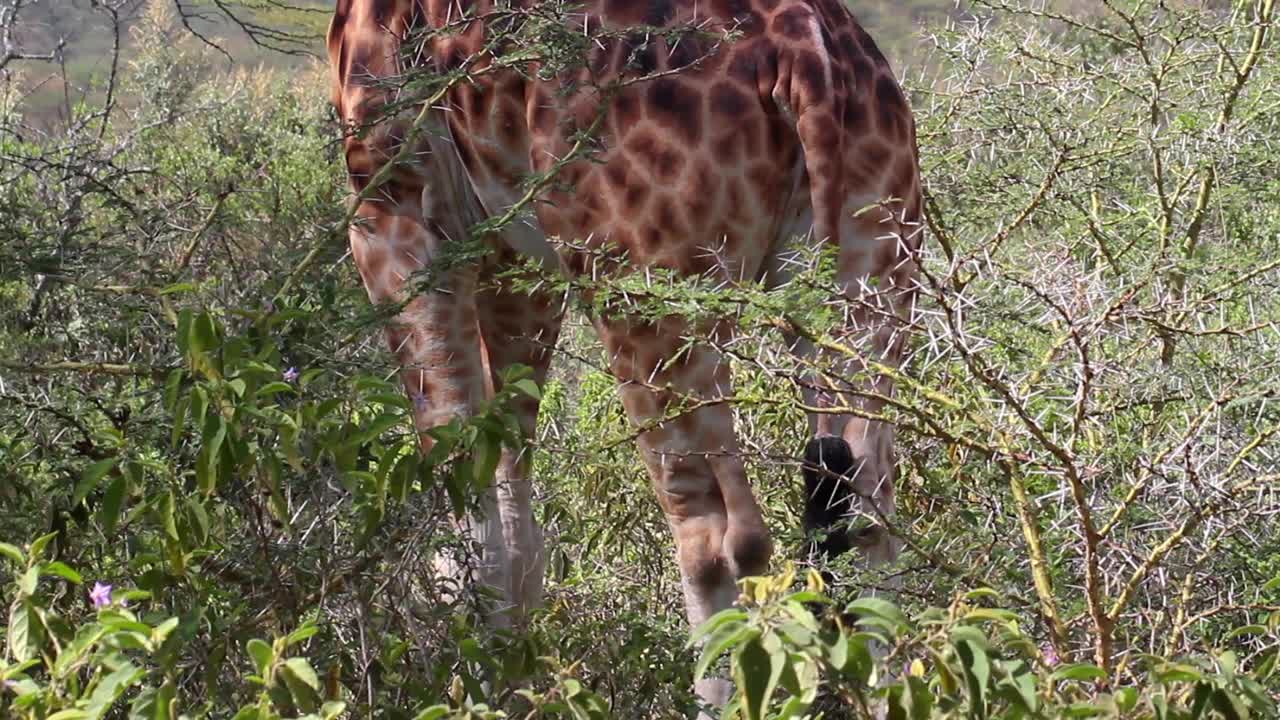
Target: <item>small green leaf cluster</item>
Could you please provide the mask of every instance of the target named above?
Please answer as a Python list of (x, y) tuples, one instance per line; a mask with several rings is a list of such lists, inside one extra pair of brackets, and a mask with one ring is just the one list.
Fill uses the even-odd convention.
[(1061, 664), (1053, 647), (1039, 645), (1024, 629), (1028, 619), (1014, 611), (991, 605), (1001, 599), (994, 591), (983, 589), (958, 595), (948, 608), (929, 608), (910, 617), (886, 598), (867, 596), (837, 606), (826, 593), (821, 575), (810, 569), (804, 589), (795, 590), (795, 570), (790, 566), (782, 575), (745, 579), (739, 607), (718, 613), (697, 630), (693, 641), (702, 645), (696, 674), (702, 678), (725, 654), (738, 691), (722, 717), (749, 720), (778, 720), (807, 717), (886, 717), (896, 720), (1020, 718), (1150, 718), (1154, 720), (1195, 720), (1213, 717), (1230, 719), (1275, 716), (1277, 705), (1260, 681), (1267, 668), (1244, 673), (1230, 650), (1211, 657), (1167, 658), (1144, 653), (1112, 673), (1087, 662)]

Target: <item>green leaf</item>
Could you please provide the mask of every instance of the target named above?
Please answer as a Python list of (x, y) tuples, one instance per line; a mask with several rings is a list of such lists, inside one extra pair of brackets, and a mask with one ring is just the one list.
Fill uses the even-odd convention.
[(255, 394), (257, 397), (261, 397), (283, 392), (296, 393), (296, 389), (290, 384), (279, 381), (274, 381), (264, 385), (257, 390)]
[(478, 490), (487, 488), (493, 483), (497, 466), (500, 460), (502, 447), (500, 442), (497, 438), (490, 436), (481, 436), (474, 449), (475, 454), (473, 467), (475, 487)]
[(1195, 720), (1203, 716), (1214, 692), (1212, 686), (1206, 683), (1198, 683), (1194, 690), (1192, 701), (1189, 711), (1189, 717), (1193, 720)]
[(177, 325), (175, 334), (180, 354), (185, 357), (189, 354), (191, 329), (192, 313), (190, 309), (183, 309), (179, 311)]
[(1230, 640), (1243, 635), (1265, 635), (1268, 631), (1265, 626), (1257, 624), (1253, 624), (1240, 627), (1232, 630), (1224, 635), (1222, 639), (1223, 642)]
[(77, 709), (64, 709), (47, 716), (46, 720), (82, 720), (91, 717), (89, 713), (83, 710)]
[(1005, 676), (998, 684), (998, 692), (1016, 706), (1020, 706), (1028, 713), (1033, 715), (1038, 712), (1039, 701), (1036, 691), (1037, 679), (1032, 667), (1026, 662), (1022, 660), (1002, 661), (998, 664)]
[(886, 720), (907, 720), (910, 716), (910, 702), (905, 685), (892, 685), (887, 690), (885, 701), (887, 708), (887, 713)]
[(1162, 683), (1193, 682), (1199, 681), (1202, 677), (1201, 671), (1193, 666), (1184, 664), (1170, 663), (1160, 667), (1155, 670), (1155, 677)]
[(284, 664), (285, 667), (289, 668), (298, 679), (317, 692), (321, 690), (322, 686), (317, 674), (305, 658), (296, 657), (288, 659)]
[(32, 542), (28, 554), (32, 559), (37, 561), (42, 559), (44, 551), (50, 542), (59, 534), (56, 531), (42, 536)]
[(187, 412), (189, 400), (183, 396), (175, 404), (171, 413), (170, 448), (176, 450), (183, 436), (187, 420)]
[(82, 471), (81, 478), (73, 493), (72, 504), (78, 505), (94, 490), (100, 481), (117, 463), (118, 457), (105, 458), (90, 465)]
[(166, 286), (160, 289), (157, 294), (161, 296), (182, 292), (187, 292), (195, 290), (196, 286), (192, 283), (188, 282), (178, 282)]
[(403, 410), (410, 410), (412, 406), (411, 402), (405, 394), (401, 393), (374, 393), (366, 396), (365, 401), (369, 403), (376, 403)]
[(222, 416), (216, 413), (211, 413), (208, 417), (205, 424), (203, 433), (205, 444), (201, 457), (197, 462), (197, 478), (200, 491), (206, 495), (212, 494), (216, 488), (218, 479), (217, 472), (220, 460), (220, 452), (227, 433), (227, 425)]
[(393, 413), (384, 413), (346, 439), (343, 443), (343, 447), (354, 447), (365, 444), (380, 437), (383, 432), (403, 422), (405, 415)]
[(191, 328), (191, 342), (190, 346), (193, 353), (203, 352), (215, 348), (218, 344), (217, 329), (212, 315), (207, 312), (202, 312), (194, 318)]
[(742, 622), (746, 620), (748, 616), (746, 612), (738, 608), (731, 607), (720, 611), (694, 629), (691, 635), (686, 647), (693, 647), (715, 631), (723, 625), (735, 621)]
[(77, 585), (82, 583), (82, 578), (80, 574), (62, 562), (56, 561), (43, 565), (40, 571), (41, 575), (51, 575), (62, 578), (72, 583)]
[(871, 643), (876, 641), (876, 637), (868, 633), (853, 633), (849, 635), (847, 660), (841, 669), (843, 673), (853, 678), (859, 683), (865, 685), (870, 684), (875, 670), (875, 663), (870, 651)]
[(176, 509), (177, 501), (172, 489), (164, 497), (160, 509), (164, 528), (167, 536), (171, 539), (175, 541), (180, 539), (177, 527), (176, 518)]
[(113, 632), (136, 632), (149, 636), (152, 629), (149, 625), (139, 622), (133, 614), (126, 609), (111, 608), (99, 611), (99, 621), (109, 630)]
[(512, 385), (530, 397), (537, 400), (541, 400), (542, 394), (540, 389), (535, 381), (526, 377), (525, 379), (514, 381)]
[(1211, 699), (1216, 710), (1227, 720), (1246, 720), (1249, 716), (1248, 710), (1243, 705), (1237, 697), (1230, 693), (1224, 688), (1218, 688), (1213, 693)]
[(170, 372), (166, 379), (164, 397), (164, 407), (171, 414), (176, 414), (181, 384), (184, 374), (184, 370), (180, 368), (176, 368)]
[(296, 705), (305, 712), (313, 712), (319, 707), (321, 700), (321, 685), (317, 675), (305, 658), (290, 658), (279, 669), (279, 675), (283, 679), (291, 694)]
[(98, 642), (107, 631), (103, 626), (97, 623), (91, 623), (82, 627), (71, 642), (64, 646), (57, 658), (52, 669), (53, 678), (63, 679), (84, 657), (94, 644)]
[(98, 512), (98, 518), (104, 534), (109, 537), (113, 535), (117, 526), (126, 493), (127, 479), (122, 475), (114, 479), (108, 487)]
[(1108, 677), (1105, 671), (1094, 665), (1087, 663), (1080, 663), (1060, 667), (1052, 673), (1050, 677), (1051, 681), (1071, 680), (1075, 681), (1104, 680)]
[(98, 682), (91, 695), (87, 704), (88, 717), (96, 719), (102, 718), (115, 702), (135, 683), (145, 676), (145, 671), (140, 669), (130, 663), (125, 662), (113, 672), (103, 678)]
[(739, 622), (731, 622), (718, 625), (707, 639), (702, 652), (695, 667), (694, 682), (702, 679), (709, 668), (724, 653), (754, 634), (758, 634), (757, 630)]
[(320, 716), (321, 720), (337, 720), (345, 711), (346, 707), (346, 703), (342, 701), (328, 701), (323, 704), (320, 710)]
[(37, 589), (40, 572), (40, 566), (36, 565), (29, 568), (22, 576), (19, 582), (19, 590), (20, 594), (28, 596), (33, 595)]
[(272, 716), (264, 709), (260, 709), (259, 705), (256, 704), (252, 705), (247, 705), (241, 708), (232, 718), (232, 720), (269, 720)]
[(1068, 718), (1088, 718), (1095, 717), (1106, 714), (1107, 710), (1100, 706), (1089, 703), (1072, 703), (1061, 710), (1062, 716)]
[(832, 643), (827, 647), (827, 654), (828, 662), (836, 669), (843, 671), (849, 659), (849, 641), (847, 633), (841, 631)]
[(35, 656), (39, 646), (40, 631), (39, 620), (35, 618), (29, 601), (24, 600), (14, 603), (11, 608), (6, 642), (10, 654), (20, 663), (31, 659)]
[(407, 501), (417, 469), (418, 456), (414, 454), (406, 454), (398, 458), (390, 474), (390, 481), (388, 485), (388, 492), (394, 499), (402, 503)]
[(1131, 687), (1120, 688), (1114, 693), (1114, 697), (1117, 707), (1123, 712), (1128, 712), (1136, 707), (1138, 699), (1138, 693), (1136, 689)]
[(969, 695), (971, 714), (981, 720), (987, 716), (987, 692), (990, 678), (991, 664), (987, 653), (985, 636), (975, 628), (966, 626), (953, 628), (952, 635), (953, 643), (965, 674)]
[(18, 547), (8, 543), (0, 542), (0, 554), (10, 560), (15, 564), (21, 566), (25, 566), (25, 556)]
[(158, 646), (162, 644), (173, 630), (179, 626), (179, 618), (175, 617), (171, 617), (159, 625), (154, 628), (151, 632), (150, 638), (153, 645)]
[(291, 646), (307, 640), (318, 633), (319, 629), (316, 625), (308, 623), (297, 629), (291, 633), (286, 637), (286, 646)]
[(802, 622), (788, 622), (780, 624), (776, 627), (776, 631), (789, 642), (792, 646), (801, 648), (809, 646), (813, 641), (815, 633), (807, 627)]
[(172, 703), (176, 695), (176, 691), (172, 683), (167, 682), (159, 688), (144, 688), (135, 699), (130, 708), (129, 720), (172, 720)]
[[(859, 623), (868, 623), (882, 626), (896, 634), (899, 629), (906, 626), (906, 619), (900, 610), (893, 604), (880, 598), (870, 597), (865, 597), (854, 600), (847, 606), (846, 611), (860, 614), (867, 617), (859, 618)], [(873, 622), (879, 620), (884, 622)]]
[(190, 524), (195, 529), (197, 545), (202, 546), (208, 542), (210, 523), (208, 515), (203, 504), (198, 497), (193, 496), (187, 498), (185, 503)]
[(739, 646), (735, 653), (734, 671), (743, 699), (743, 709), (747, 720), (762, 720), (782, 672), (786, 659), (786, 654), (779, 649), (771, 652), (765, 648), (759, 637), (750, 640)]
[(246, 647), (247, 651), (254, 663), (257, 674), (265, 678), (267, 677), (267, 672), (273, 660), (274, 653), (270, 645), (259, 639), (254, 638), (248, 641)]
[(1020, 619), (1016, 613), (1007, 610), (990, 608), (977, 608), (967, 612), (963, 619), (969, 621), (988, 621), (1001, 623), (1014, 624), (1018, 623)]
[(907, 693), (909, 716), (912, 720), (928, 720), (931, 715), (934, 703), (934, 696), (927, 683), (919, 677), (907, 676), (908, 692)]

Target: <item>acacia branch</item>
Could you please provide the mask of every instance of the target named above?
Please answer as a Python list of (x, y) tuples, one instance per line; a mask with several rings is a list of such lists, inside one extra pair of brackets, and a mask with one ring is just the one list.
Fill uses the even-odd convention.
[(1116, 622), (1141, 584), (1152, 571), (1197, 528), (1206, 520), (1216, 516), (1224, 510), (1228, 504), (1244, 492), (1257, 487), (1280, 482), (1280, 474), (1268, 474), (1243, 481), (1224, 491), (1200, 510), (1192, 512), (1174, 532), (1152, 550), (1148, 556), (1131, 574), (1125, 585), (1110, 607), (1107, 616), (1112, 623)]
[(173, 369), (169, 367), (138, 364), (97, 362), (63, 361), (48, 363), (27, 363), (0, 359), (0, 368), (28, 374), (40, 375), (66, 372), (118, 376), (153, 377), (164, 377)]

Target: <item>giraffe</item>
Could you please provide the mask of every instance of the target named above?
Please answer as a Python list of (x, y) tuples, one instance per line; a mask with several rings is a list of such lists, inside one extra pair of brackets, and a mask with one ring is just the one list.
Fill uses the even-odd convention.
[[(893, 427), (873, 419), (893, 390), (889, 373), (868, 373), (869, 361), (898, 367), (915, 292), (921, 198), (914, 117), (887, 61), (840, 0), (588, 0), (570, 11), (565, 25), (592, 37), (585, 64), (547, 77), (536, 58), (521, 72), (494, 66), (488, 23), (511, 22), (494, 0), (339, 0), (327, 35), (335, 108), (345, 127), (345, 161), (357, 204), (349, 234), (351, 253), (372, 302), (402, 304), (385, 331), (421, 431), (473, 412), (501, 387), (503, 368), (523, 364), (543, 384), (561, 326), (565, 298), (556, 291), (520, 291), (501, 272), (526, 255), (579, 280), (655, 267), (724, 284), (759, 282), (774, 288), (790, 281), (792, 256), (801, 248), (834, 247), (842, 320), (829, 334), (856, 351), (827, 357), (837, 368), (805, 385), (811, 439), (804, 448), (805, 524), (818, 551), (830, 556), (855, 548), (869, 564), (894, 559), (898, 545), (881, 523), (855, 532), (841, 524), (852, 515), (894, 513)], [(731, 318), (695, 325), (677, 316), (652, 320), (602, 313), (590, 319), (605, 348), (625, 410), (639, 431), (637, 446), (672, 532), (688, 619), (695, 626), (736, 601), (736, 579), (765, 571), (773, 551), (770, 535), (751, 489), (727, 398), (733, 391), (723, 346), (736, 332)], [(494, 626), (517, 626), (542, 597), (543, 540), (532, 511), (533, 491), (528, 452), (503, 451), (494, 482), (465, 526), (482, 550), (476, 574), (506, 602), (488, 616)], [(476, 224), (517, 206), (526, 190), (522, 178), (555, 170), (556, 180), (540, 188), (530, 221), (511, 223), (485, 237), (485, 257), (435, 273), (431, 288), (414, 294), (411, 281)], [(472, 74), (427, 109), (396, 78), (418, 65)], [(526, 437), (534, 433), (539, 401), (525, 396), (514, 409)], [(790, 350), (810, 358), (825, 354), (802, 332), (785, 336)], [(589, 127), (595, 140), (590, 159), (571, 157), (575, 136)], [(700, 683), (697, 693), (713, 704), (727, 700), (726, 682)], [(670, 418), (667, 411), (691, 396), (697, 408)], [(701, 32), (673, 37), (656, 29), (696, 26)], [(398, 153), (411, 161), (387, 167)], [(686, 346), (691, 335), (711, 340)]]

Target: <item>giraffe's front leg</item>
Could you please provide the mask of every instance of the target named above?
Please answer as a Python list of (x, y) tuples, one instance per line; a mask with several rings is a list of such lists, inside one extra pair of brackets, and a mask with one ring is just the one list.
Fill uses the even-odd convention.
[[(440, 118), (432, 117), (415, 131), (406, 114), (391, 112), (398, 102), (403, 40), (411, 35), (412, 13), (367, 13), (369, 7), (342, 1), (328, 32), (328, 48), (334, 74), (334, 98), (337, 112), (349, 131), (344, 139), (345, 160), (352, 189), (359, 194), (356, 216), (349, 233), (352, 254), (372, 302), (403, 305), (385, 329), (390, 349), (398, 358), (405, 388), (413, 402), (416, 426), (420, 432), (474, 413), (487, 396), (476, 310), (476, 269), (468, 263), (435, 272), (432, 287), (418, 293), (413, 276), (444, 255), (448, 244), (464, 241), (482, 214)], [(509, 574), (495, 489), (491, 486), (478, 500), (478, 509), (460, 524), (480, 550), (473, 575), (499, 597), (499, 606), (488, 613), (492, 626), (508, 626)], [(440, 558), (437, 564), (463, 584), (469, 565), (461, 558)], [(422, 436), (423, 451), (430, 448), (430, 438)]]
[[(511, 280), (500, 273), (517, 260), (511, 251), (504, 251), (483, 271), (478, 299), (479, 323), (494, 390), (500, 390), (504, 372), (515, 365), (528, 366), (533, 372), (533, 379), (540, 388), (544, 385), (563, 316), (563, 294), (554, 292), (525, 292), (515, 289)], [(522, 393), (515, 396), (512, 409), (518, 419), (526, 445), (518, 450), (504, 449), (498, 466), (496, 479), (497, 497), (510, 569), (511, 594), (516, 622), (521, 622), (530, 610), (541, 604), (546, 559), (543, 533), (534, 516), (533, 508), (532, 451), (527, 442), (534, 438), (539, 407), (538, 398)]]
[[(446, 240), (430, 230), (414, 194), (391, 188), (375, 200), (361, 204), (350, 232), (351, 252), (373, 303), (405, 303), (396, 316), (389, 321), (385, 331), (389, 347), (400, 363), (402, 381), (413, 404), (415, 423), (420, 433), (423, 452), (429, 451), (433, 441), (424, 431), (473, 414), (487, 396), (476, 310), (476, 269), (464, 265), (440, 273), (429, 290), (415, 294), (415, 275), (439, 255)], [(498, 597), (498, 604), (487, 612), (492, 627), (506, 627), (511, 623), (506, 608), (511, 604), (509, 570), (495, 488), (491, 486), (478, 499), (476, 510), (457, 523), (460, 532), (471, 540), (478, 553), (465, 552), (437, 557), (437, 568), (462, 588), (471, 576)]]

